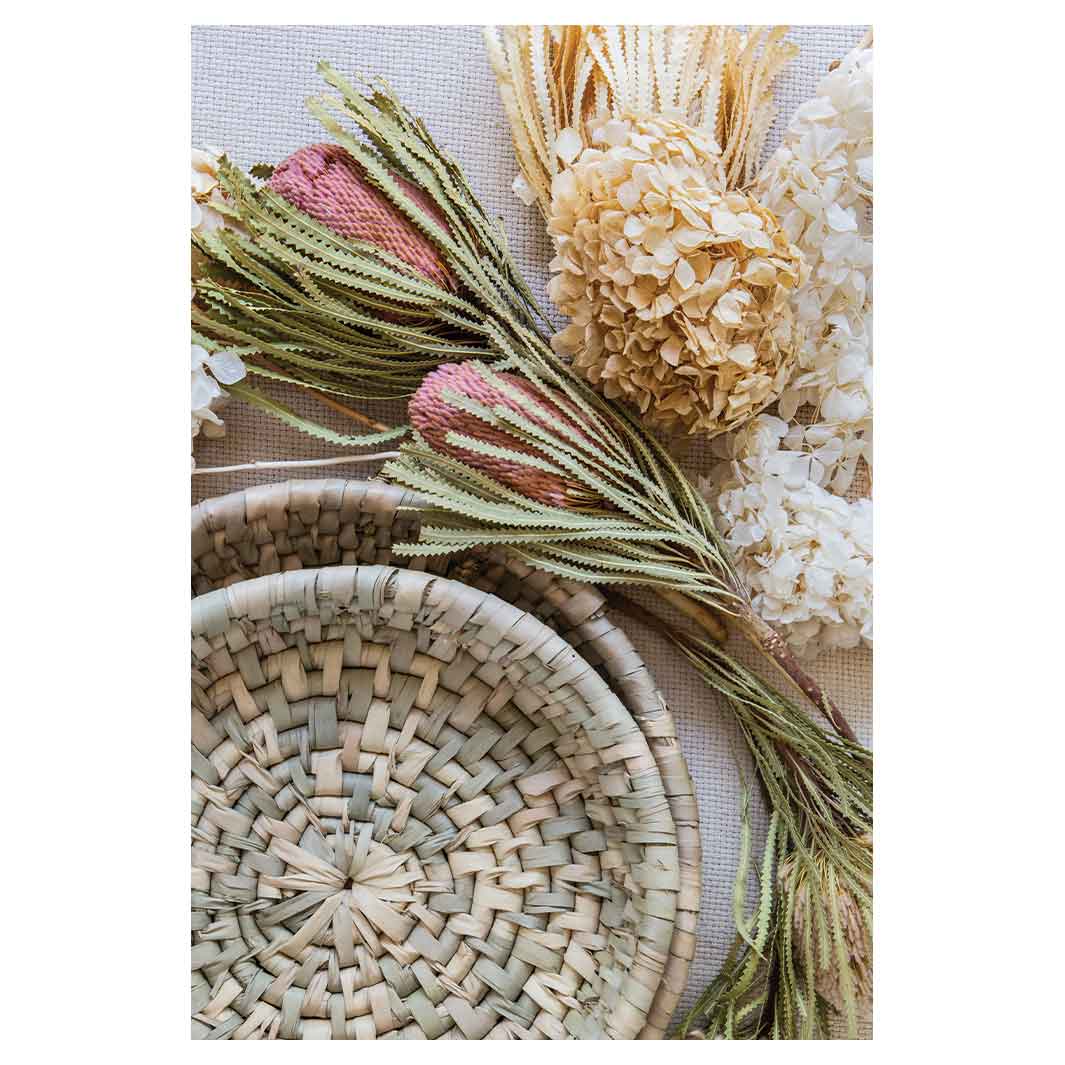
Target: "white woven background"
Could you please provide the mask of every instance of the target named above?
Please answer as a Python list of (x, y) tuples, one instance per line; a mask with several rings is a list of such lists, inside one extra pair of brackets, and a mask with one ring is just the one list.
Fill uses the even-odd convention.
[[(437, 142), (461, 163), (475, 192), (491, 213), (502, 218), (516, 259), (543, 306), (550, 307), (545, 290), (551, 255), (544, 225), (534, 208), (525, 208), (509, 189), (516, 172), (509, 135), (477, 27), (293, 26), (289, 27), (194, 27), (192, 33), (192, 144), (222, 149), (240, 165), (275, 162), (304, 145), (328, 138), (303, 107), (303, 100), (323, 88), (315, 70), (318, 59), (329, 59), (341, 72), (386, 76), (407, 106), (425, 118)], [(699, 799), (704, 856), (699, 945), (682, 1006), (687, 1007), (720, 966), (732, 938), (731, 888), (738, 851), (738, 755), (743, 757), (742, 742), (726, 711), (662, 639), (628, 621), (625, 626), (655, 675), (673, 711)], [(255, 460), (322, 457), (338, 452), (240, 404), (232, 403), (225, 414), (228, 435), (221, 441), (196, 440), (195, 456), (199, 467), (227, 465)], [(804, 26), (790, 31), (802, 52), (778, 82), (779, 116), (766, 150), (772, 152), (791, 113), (810, 96), (829, 64), (860, 41), (866, 26)], [(872, 739), (872, 655), (864, 649), (822, 656), (813, 669), (867, 743)], [(258, 471), (193, 477), (193, 502), (252, 484), (284, 479), (286, 472)], [(280, 387), (275, 393), (296, 409), (341, 431), (354, 431), (349, 423), (298, 390)], [(367, 476), (373, 469), (348, 466), (305, 472), (304, 476)], [(683, 461), (694, 474), (707, 470), (705, 448), (692, 447)], [(402, 407), (381, 405), (376, 416), (393, 424), (404, 420)], [(733, 650), (745, 663), (760, 668), (746, 642), (733, 639)]]

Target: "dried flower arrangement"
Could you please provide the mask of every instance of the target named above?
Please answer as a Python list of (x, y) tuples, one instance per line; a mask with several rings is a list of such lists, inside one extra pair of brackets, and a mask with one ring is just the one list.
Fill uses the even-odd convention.
[[(801, 942), (840, 922), (831, 886), (843, 883), (862, 937), (871, 925), (871, 846), (853, 847), (871, 831), (871, 754), (856, 742), (846, 720), (774, 630), (755, 611), (709, 505), (638, 419), (605, 398), (557, 360), (541, 330), (545, 321), (506, 250), (502, 235), (477, 202), (456, 165), (439, 151), (425, 128), (385, 89), (362, 95), (325, 64), (322, 74), (343, 99), (308, 104), (345, 154), (314, 147), (282, 167), (252, 170), (268, 184), (258, 185), (223, 158), (217, 167), (222, 225), (192, 235), (198, 258), (193, 311), (194, 338), (210, 355), (229, 350), (243, 358), (250, 372), (345, 396), (399, 396), (418, 389), (409, 411), (416, 430), (384, 474), (416, 490), (437, 508), (412, 552), (443, 553), (480, 544), (501, 545), (540, 568), (585, 582), (647, 584), (720, 638), (720, 624), (707, 607), (730, 614), (829, 720), (838, 736), (826, 735), (784, 698), (711, 643), (671, 633), (708, 683), (724, 693), (741, 724), (778, 820), (785, 825), (767, 851), (766, 866), (802, 869), (780, 885), (764, 882), (757, 933), (741, 971), (723, 973), (718, 991), (730, 995), (723, 1028), (737, 1037), (825, 1035), (825, 996), (815, 987), (829, 961), (800, 953), (791, 932), (800, 880), (808, 918)], [(400, 436), (405, 428), (348, 438), (323, 430), (244, 385), (231, 390), (303, 430), (346, 444), (369, 444)], [(847, 972), (837, 981), (852, 1030), (862, 979)], [(758, 1025), (749, 1024), (752, 1011), (739, 1001), (765, 973)], [(747, 139), (734, 139), (722, 165), (748, 166)], [(763, 953), (771, 926), (780, 930), (780, 950)], [(351, 135), (333, 115), (346, 114), (367, 140)], [(356, 228), (367, 211), (376, 214), (379, 229)], [(383, 242), (400, 229), (406, 253)]]

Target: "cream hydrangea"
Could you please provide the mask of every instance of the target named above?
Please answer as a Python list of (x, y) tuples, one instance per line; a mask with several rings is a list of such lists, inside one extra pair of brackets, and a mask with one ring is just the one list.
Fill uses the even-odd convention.
[[(793, 293), (793, 305), (804, 334), (795, 375), (779, 399), (778, 418), (761, 415), (730, 436), (716, 439), (713, 450), (721, 462), (705, 491), (717, 501), (723, 533), (736, 553), (741, 574), (754, 592), (754, 606), (765, 619), (776, 624), (794, 650), (810, 657), (825, 649), (872, 642), (872, 501), (844, 499), (861, 458), (872, 466), (872, 241), (869, 209), (872, 199), (872, 50), (860, 47), (849, 54), (819, 85), (816, 97), (799, 109), (756, 185), (756, 193), (776, 214), (810, 266), (809, 278)], [(807, 403), (815, 410), (813, 424), (802, 425), (795, 416)]]
[(802, 257), (771, 211), (743, 192), (727, 191), (717, 146), (707, 134), (665, 117), (606, 120), (591, 132), (592, 146), (576, 154), (553, 180), (550, 231), (557, 245), (548, 295), (572, 321), (552, 341), (557, 352), (572, 356), (574, 368), (606, 395), (635, 405), (652, 426), (669, 431), (719, 433), (738, 425), (776, 399), (791, 374), (800, 339), (791, 294), (807, 280)]
[(727, 439), (733, 457), (718, 465), (715, 485), (703, 484), (704, 491), (715, 493), (722, 532), (733, 551), (740, 575), (752, 592), (754, 609), (766, 620), (776, 625), (796, 652), (809, 658), (827, 649), (854, 647), (872, 641), (872, 604), (873, 520), (871, 500), (863, 499), (851, 502), (820, 487), (810, 476), (811, 466), (819, 461), (810, 454), (780, 448), (791, 428), (782, 420), (763, 413)]

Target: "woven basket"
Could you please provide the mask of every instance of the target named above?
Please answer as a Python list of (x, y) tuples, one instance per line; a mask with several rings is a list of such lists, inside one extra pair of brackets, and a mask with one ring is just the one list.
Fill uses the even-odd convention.
[(198, 935), (192, 950), (194, 1020), (203, 1035), (324, 1039), (465, 1037), (634, 1038), (642, 1031), (667, 964), (680, 883), (676, 831), (658, 766), (638, 725), (603, 679), (562, 638), (529, 613), (462, 583), (393, 566), (338, 567), (269, 575), (208, 593), (192, 602), (193, 919)]
[[(433, 562), (432, 567), (484, 592), (490, 592), (545, 621), (602, 674), (630, 712), (646, 738), (660, 774), (676, 828), (679, 886), (668, 959), (640, 1034), (641, 1039), (662, 1037), (685, 985), (694, 947), (700, 892), (700, 852), (697, 808), (688, 771), (677, 742), (672, 718), (649, 673), (624, 633), (603, 614), (603, 599), (590, 587), (562, 581), (497, 552)], [(203, 502), (192, 509), (192, 592), (203, 593), (263, 574), (297, 571), (305, 567), (396, 562), (414, 570), (425, 568), (425, 559), (393, 560), (391, 542), (416, 539), (419, 519), (417, 498), (397, 488), (372, 481), (318, 480), (260, 486)], [(218, 1036), (221, 1026), (198, 1034)]]

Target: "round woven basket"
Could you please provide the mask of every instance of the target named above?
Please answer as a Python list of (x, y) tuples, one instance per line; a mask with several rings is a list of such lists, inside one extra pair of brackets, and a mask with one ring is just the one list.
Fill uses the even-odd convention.
[(234, 584), (193, 600), (193, 917), (198, 935), (192, 951), (194, 1023), (213, 1036), (327, 1039), (527, 1036), (632, 1039), (643, 1030), (668, 959), (680, 882), (676, 831), (657, 764), (639, 727), (609, 686), (567, 642), (530, 614), (476, 588), (430, 574), (384, 566), (338, 567), (281, 573)]
[[(697, 809), (691, 780), (677, 741), (672, 717), (653, 679), (626, 635), (604, 614), (602, 597), (590, 586), (558, 580), (498, 551), (443, 560), (395, 559), (392, 543), (417, 540), (421, 505), (416, 496), (380, 482), (332, 479), (288, 482), (251, 488), (197, 504), (192, 513), (192, 591), (200, 595), (259, 575), (298, 571), (306, 567), (393, 563), (416, 571), (428, 568), (445, 573), (482, 592), (491, 593), (544, 621), (596, 668), (624, 704), (645, 737), (661, 777), (676, 830), (679, 888), (667, 960), (639, 1037), (660, 1038), (665, 1032), (684, 988), (694, 948), (700, 893), (700, 850)], [(218, 1037), (219, 1026), (197, 1034)]]

